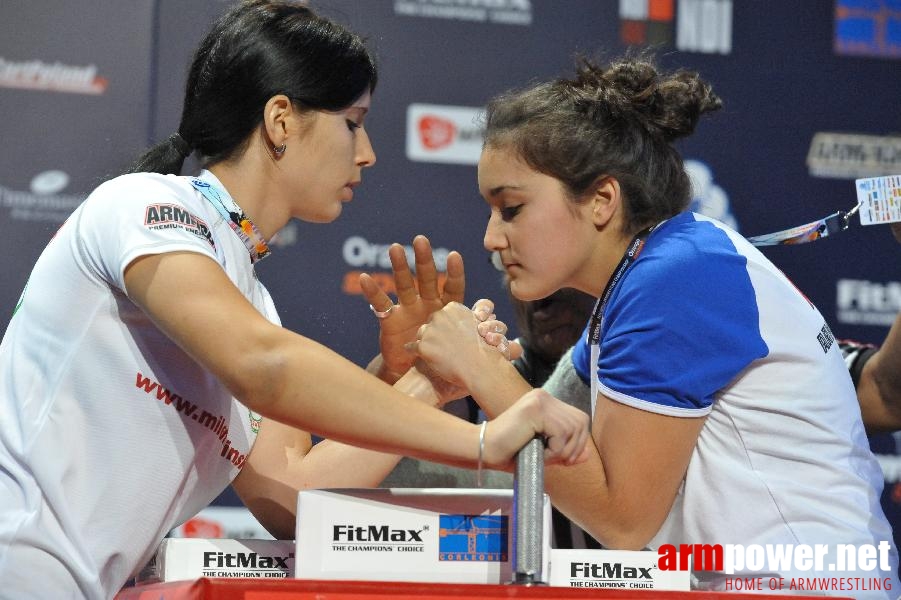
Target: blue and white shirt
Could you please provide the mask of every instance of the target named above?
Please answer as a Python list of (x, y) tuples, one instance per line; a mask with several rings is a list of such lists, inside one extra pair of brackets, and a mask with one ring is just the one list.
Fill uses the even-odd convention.
[[(772, 263), (742, 237), (719, 222), (686, 211), (655, 228), (638, 257), (612, 291), (603, 313), (597, 364), (592, 364), (587, 334), (574, 350), (573, 363), (581, 378), (606, 397), (640, 410), (678, 417), (707, 417), (670, 514), (649, 546), (655, 548), (663, 544), (829, 544), (833, 554), (837, 544), (891, 544), (891, 571), (829, 573), (836, 577), (890, 577), (893, 585), (889, 597), (898, 596), (897, 559), (890, 527), (880, 505), (882, 474), (868, 447), (854, 388), (837, 345), (821, 313)], [(791, 568), (778, 571), (782, 577), (815, 575)]]

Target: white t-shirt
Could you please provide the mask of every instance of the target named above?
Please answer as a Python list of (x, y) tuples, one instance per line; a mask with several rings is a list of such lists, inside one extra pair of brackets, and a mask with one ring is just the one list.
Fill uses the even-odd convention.
[[(124, 268), (141, 255), (178, 251), (199, 252), (218, 262), (249, 301), (272, 322), (280, 322), (268, 292), (256, 278), (247, 248), (216, 210), (192, 186), (187, 177), (131, 173), (100, 185), (61, 227), (38, 259), (0, 348), (0, 598), (110, 598), (146, 561), (166, 533), (207, 505), (237, 476), (254, 442), (259, 418), (234, 398), (217, 379), (188, 357), (124, 294)], [(222, 343), (240, 343), (241, 322), (234, 322), (232, 332), (221, 332)], [(212, 174), (204, 171), (202, 179), (222, 187)]]
[[(577, 372), (610, 399), (641, 410), (678, 417), (706, 417), (684, 479), (664, 524), (649, 545), (654, 549), (663, 544), (806, 545), (826, 544), (830, 552), (822, 573), (800, 570), (791, 564), (775, 570), (789, 586), (790, 577), (888, 578), (892, 590), (855, 589), (831, 594), (885, 598), (899, 595), (898, 564), (891, 528), (880, 506), (881, 471), (868, 447), (854, 389), (840, 351), (821, 314), (772, 263), (742, 237), (716, 221), (688, 212), (674, 217), (653, 231), (641, 252), (612, 291), (604, 311), (598, 363), (591, 364), (588, 341), (577, 344), (572, 359)], [(828, 571), (828, 564), (836, 561), (837, 544), (876, 545), (890, 543), (889, 570)], [(713, 588), (726, 582), (722, 574), (698, 573)], [(749, 570), (748, 576), (767, 576), (766, 572)]]

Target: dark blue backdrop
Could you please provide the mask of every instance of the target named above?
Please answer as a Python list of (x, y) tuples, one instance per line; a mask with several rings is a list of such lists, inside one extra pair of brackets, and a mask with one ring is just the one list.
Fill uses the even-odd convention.
[[(454, 107), (476, 110), (494, 93), (569, 69), (574, 52), (618, 54), (629, 45), (654, 44), (664, 66), (697, 69), (713, 83), (726, 108), (703, 122), (681, 148), (699, 182), (703, 210), (733, 223), (748, 236), (801, 224), (854, 205), (854, 176), (901, 174), (899, 0), (753, 0), (321, 0), (312, 5), (367, 36), (380, 58), (381, 78), (368, 124), (379, 164), (365, 173), (363, 186), (338, 222), (329, 226), (294, 223), (282, 234), (276, 252), (259, 266), (287, 327), (321, 341), (362, 365), (376, 352), (376, 324), (365, 303), (348, 286), (360, 269), (385, 273), (383, 246), (425, 232), (438, 250), (459, 249), (467, 260), (468, 298), (495, 296), (501, 317), (512, 322), (498, 279), (480, 244), (487, 211), (477, 193), (472, 150), (474, 125)], [(134, 0), (125, 4), (114, 0), (30, 1), (0, 5), (0, 136), (4, 149), (0, 165), (0, 250), (7, 258), (0, 267), (0, 324), (5, 325), (37, 254), (70, 210), (104, 177), (119, 172), (143, 146), (171, 134), (177, 126), (185, 71), (192, 51), (208, 23), (229, 4), (221, 0)], [(901, 305), (897, 246), (886, 227), (862, 227), (855, 223), (846, 233), (810, 245), (769, 249), (767, 253), (821, 309), (837, 336), (880, 342)], [(888, 480), (887, 507), (895, 511), (896, 457), (882, 456)], [(436, 105), (428, 122), (409, 109), (418, 104)], [(883, 452), (895, 454), (890, 435), (877, 441)]]

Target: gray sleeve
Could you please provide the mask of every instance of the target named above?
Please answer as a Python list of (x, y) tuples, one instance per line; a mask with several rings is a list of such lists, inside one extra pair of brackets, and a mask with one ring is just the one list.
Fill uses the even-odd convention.
[(558, 362), (556, 368), (542, 387), (546, 391), (555, 397), (590, 414), (590, 385), (582, 381), (575, 369), (572, 360), (573, 348), (569, 348)]

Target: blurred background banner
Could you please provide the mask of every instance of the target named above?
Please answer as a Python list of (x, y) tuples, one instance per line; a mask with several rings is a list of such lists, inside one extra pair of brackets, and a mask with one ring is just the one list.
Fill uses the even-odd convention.
[[(463, 252), (468, 278), (467, 301), (495, 297), (500, 318), (514, 322), (500, 279), (481, 244), (488, 210), (476, 191), (476, 168), (481, 140), (478, 117), (487, 99), (501, 91), (570, 70), (575, 53), (614, 57), (630, 47), (653, 47), (664, 67), (698, 69), (724, 100), (724, 109), (701, 122), (696, 133), (680, 146), (695, 185), (695, 209), (726, 222), (750, 237), (807, 223), (856, 204), (854, 178), (901, 173), (901, 0), (313, 0), (311, 6), (366, 36), (380, 61), (380, 80), (367, 126), (379, 160), (337, 222), (329, 226), (293, 222), (274, 240), (275, 253), (258, 267), (287, 327), (326, 344), (362, 366), (377, 352), (377, 324), (359, 293), (356, 276), (365, 270), (390, 285), (386, 246), (395, 241), (408, 245), (418, 232), (430, 237), (440, 266), (450, 249)], [(121, 172), (145, 146), (164, 138), (177, 129), (185, 75), (193, 49), (212, 20), (231, 3), (223, 0), (68, 0), (8, 0), (0, 4), (0, 246), (6, 259), (0, 267), (0, 323), (4, 330), (36, 257), (73, 208), (103, 179)], [(849, 230), (816, 243), (763, 250), (824, 313), (836, 336), (880, 342), (901, 306), (899, 249), (886, 226), (861, 227), (855, 217)], [(891, 435), (874, 440), (887, 474), (886, 506), (891, 513), (901, 500), (900, 470)]]

